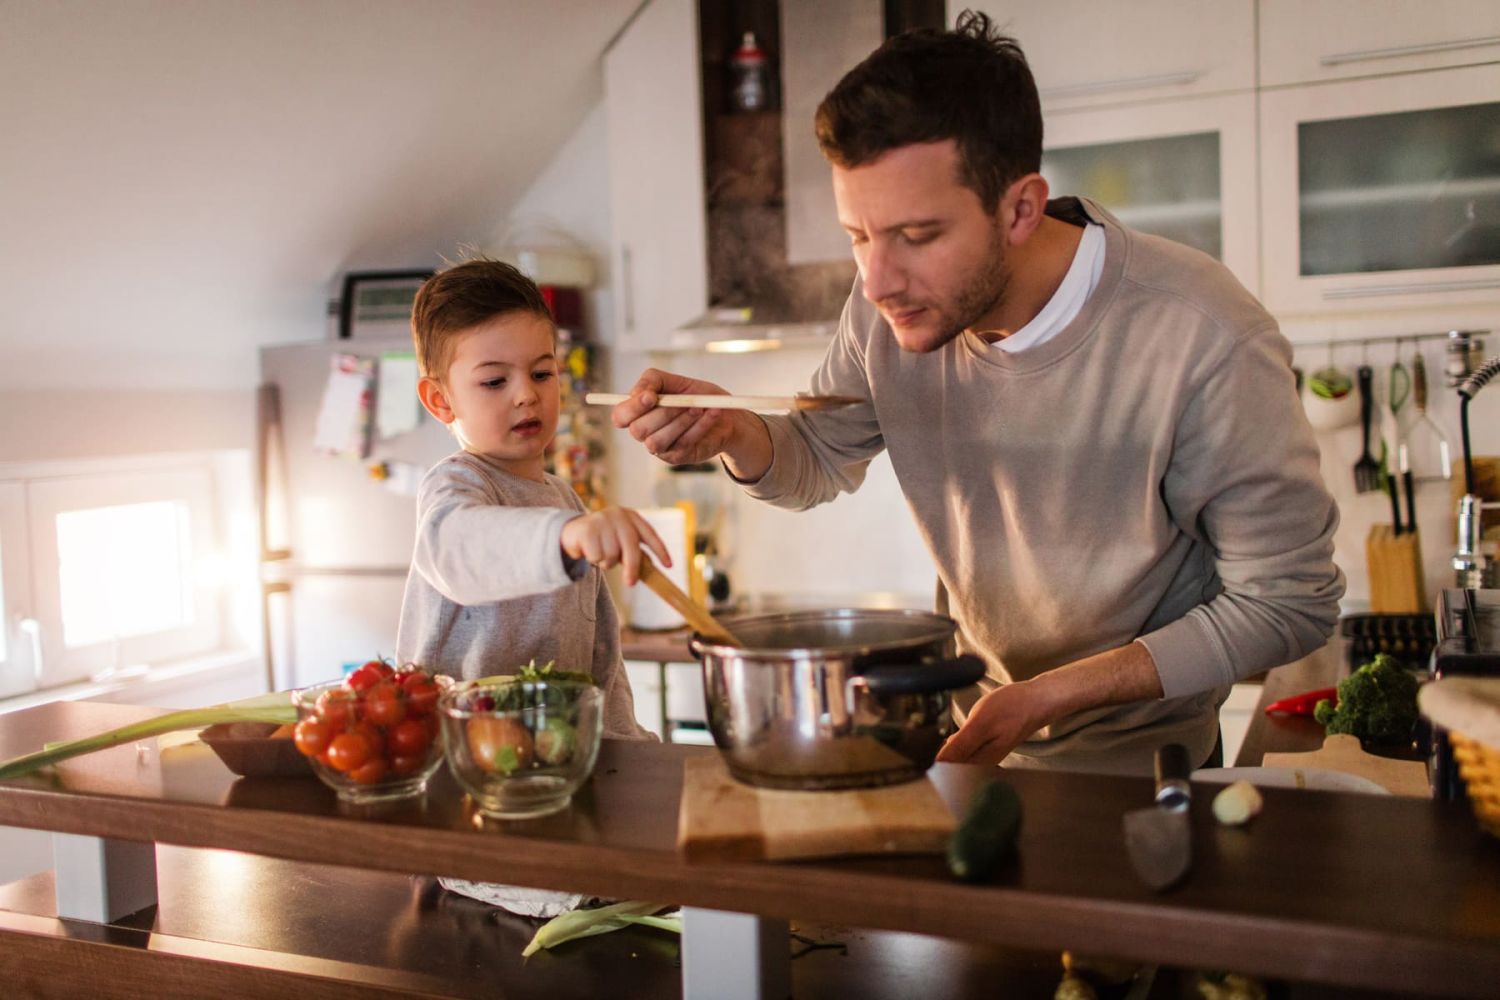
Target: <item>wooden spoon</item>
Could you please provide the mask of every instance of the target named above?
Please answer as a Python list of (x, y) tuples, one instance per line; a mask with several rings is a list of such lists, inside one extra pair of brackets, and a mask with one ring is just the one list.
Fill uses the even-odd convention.
[(658, 569), (652, 560), (643, 557), (639, 571), (639, 579), (682, 616), (699, 635), (715, 643), (739, 647), (744, 645), (708, 612), (684, 592), (667, 576)]

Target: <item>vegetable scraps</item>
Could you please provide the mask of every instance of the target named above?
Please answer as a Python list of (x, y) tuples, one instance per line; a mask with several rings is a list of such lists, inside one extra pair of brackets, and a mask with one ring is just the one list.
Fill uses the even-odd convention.
[(543, 949), (549, 949), (570, 940), (612, 932), (633, 924), (645, 925), (680, 934), (682, 930), (682, 918), (680, 913), (656, 915), (667, 907), (662, 904), (637, 901), (625, 901), (597, 908), (573, 910), (554, 918), (541, 926), (522, 952), (525, 958)]
[(1337, 684), (1337, 708), (1326, 698), (1316, 705), (1314, 718), (1325, 726), (1327, 734), (1349, 734), (1374, 743), (1399, 743), (1409, 740), (1418, 716), (1416, 697), (1420, 682), (1397, 661), (1386, 654), (1382, 653)]

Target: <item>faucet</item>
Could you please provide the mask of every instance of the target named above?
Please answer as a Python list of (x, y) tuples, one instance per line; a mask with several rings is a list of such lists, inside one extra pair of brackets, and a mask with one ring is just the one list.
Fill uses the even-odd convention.
[(1469, 432), (1468, 406), (1475, 394), (1500, 372), (1500, 355), (1490, 359), (1460, 382), (1457, 388), (1460, 399), (1460, 415), (1465, 481), (1465, 493), (1459, 501), (1457, 547), (1452, 562), (1458, 588), (1477, 589), (1495, 585), (1495, 565), (1482, 550), (1482, 530), (1483, 512), (1487, 509), (1500, 509), (1500, 501), (1485, 502), (1476, 492)]

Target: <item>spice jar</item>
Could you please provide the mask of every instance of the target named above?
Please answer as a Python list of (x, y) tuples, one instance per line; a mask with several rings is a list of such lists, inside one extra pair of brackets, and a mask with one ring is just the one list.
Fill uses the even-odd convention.
[(748, 31), (743, 34), (741, 45), (733, 54), (730, 60), (731, 79), (730, 100), (733, 110), (743, 112), (765, 110), (769, 103), (769, 80), (767, 55), (758, 46), (753, 32)]

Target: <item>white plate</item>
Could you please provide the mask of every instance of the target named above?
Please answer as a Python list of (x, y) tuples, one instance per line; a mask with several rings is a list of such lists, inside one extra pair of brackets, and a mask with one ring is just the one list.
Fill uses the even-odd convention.
[(1241, 779), (1260, 787), (1281, 787), (1387, 795), (1391, 794), (1387, 789), (1368, 778), (1335, 770), (1315, 768), (1228, 767), (1199, 769), (1192, 774), (1192, 780), (1213, 783), (1230, 783)]

